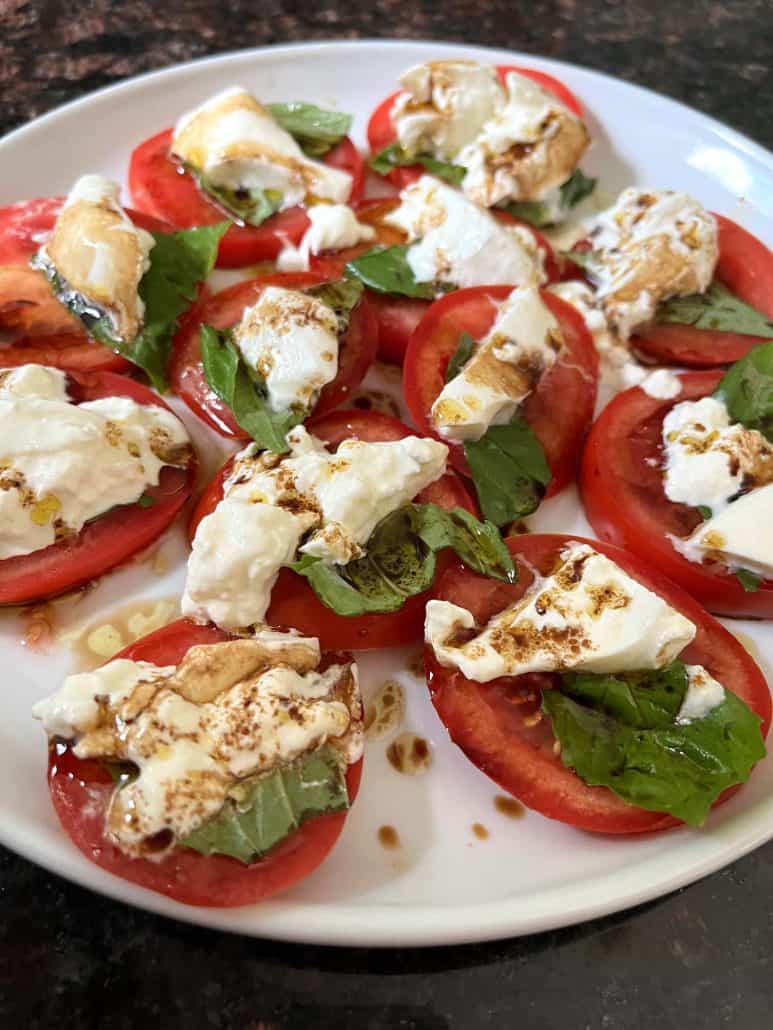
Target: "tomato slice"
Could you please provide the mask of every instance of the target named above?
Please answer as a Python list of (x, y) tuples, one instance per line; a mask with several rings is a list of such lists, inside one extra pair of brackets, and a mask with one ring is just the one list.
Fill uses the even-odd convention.
[(671, 502), (665, 495), (662, 476), (662, 426), (664, 417), (673, 405), (685, 401), (695, 401), (713, 392), (722, 376), (720, 370), (681, 374), (682, 392), (670, 401), (651, 397), (638, 387), (624, 391), (607, 406), (591, 430), (583, 456), (581, 474), (581, 492), (586, 515), (595, 532), (603, 539), (626, 548), (660, 570), (712, 612), (725, 615), (773, 618), (773, 580), (763, 581), (756, 592), (746, 592), (735, 575), (719, 562), (690, 562), (673, 548), (670, 537), (685, 537), (699, 525), (701, 517), (695, 508)]
[[(540, 689), (550, 685), (550, 677), (509, 677), (482, 684), (467, 679), (457, 670), (441, 666), (428, 646), (425, 651), (425, 664), (432, 701), (450, 735), (471, 761), (503, 788), (545, 816), (588, 830), (612, 834), (637, 833), (678, 825), (671, 816), (630, 806), (606, 787), (589, 787), (555, 755), (553, 730), (540, 711)], [(643, 561), (611, 545), (584, 540), (616, 562), (625, 572), (658, 594), (697, 626), (696, 638), (682, 654), (685, 661), (702, 665), (726, 687), (734, 692), (761, 717), (763, 737), (767, 734), (771, 719), (771, 698), (764, 676), (739, 641), (693, 600)], [(509, 586), (473, 573), (455, 564), (437, 582), (434, 596), (466, 607), (481, 625), (522, 595), (533, 579), (533, 569), (547, 574), (565, 543), (581, 537), (534, 533), (507, 539), (507, 546), (518, 561), (519, 583)], [(732, 788), (720, 797), (718, 805), (739, 788)]]
[[(27, 263), (53, 228), (64, 201), (64, 197), (50, 197), (16, 203), (0, 209), (0, 333), (11, 334), (11, 342), (0, 342), (0, 369), (31, 363), (38, 363), (73, 372), (126, 371), (131, 368), (131, 363), (90, 337), (81, 324), (53, 295), (43, 274), (30, 268)], [(128, 214), (137, 225), (149, 231), (170, 231), (170, 226), (153, 217), (129, 209)]]
[[(230, 217), (199, 189), (194, 178), (168, 155), (173, 131), (169, 128), (140, 144), (131, 155), (129, 171), (129, 192), (137, 208), (165, 219), (178, 229), (220, 222)], [(276, 258), (286, 243), (297, 244), (310, 224), (303, 207), (297, 206), (275, 214), (258, 227), (234, 223), (222, 239), (217, 260), (218, 267), (239, 267)], [(364, 167), (362, 157), (347, 136), (322, 159), (326, 165), (346, 171), (353, 177), (350, 202), (355, 203), (361, 198), (364, 181)]]
[[(273, 590), (266, 620), (270, 626), (298, 629), (303, 634), (319, 637), (323, 650), (377, 649), (405, 644), (422, 639), (424, 610), (430, 591), (409, 598), (398, 612), (349, 617), (338, 615), (320, 601), (305, 579), (283, 567)], [(348, 410), (333, 412), (307, 422), (308, 431), (334, 449), (345, 439), (357, 439), (369, 442), (398, 440), (415, 433), (410, 428), (391, 416), (382, 413)], [(447, 510), (460, 506), (478, 516), (478, 509), (458, 476), (448, 472), (418, 494), (416, 501), (423, 503), (434, 503)], [(199, 522), (213, 511), (223, 496), (223, 485), (234, 459), (230, 459), (204, 491), (189, 523), (189, 536), (192, 541)], [(444, 567), (445, 559), (441, 554), (437, 568)]]
[[(692, 368), (705, 368), (732, 363), (743, 357), (765, 338), (739, 333), (700, 329), (690, 326), (663, 323), (653, 325), (637, 332), (632, 341), (633, 347), (647, 359), (657, 363), (686, 366)], [(744, 301), (763, 313), (769, 319), (773, 319), (773, 252), (758, 239), (733, 221), (714, 212), (719, 228), (719, 258), (715, 275), (718, 280)]]
[[(598, 371), (598, 355), (584, 322), (575, 309), (548, 291), (542, 291), (542, 298), (559, 322), (565, 344), (559, 359), (539, 380), (537, 387), (524, 403), (521, 410), (544, 448), (553, 477), (546, 493), (551, 496), (563, 489), (574, 477), (582, 443), (592, 421), (595, 402)], [(405, 400), (412, 417), (423, 433), (436, 436), (430, 417), (431, 408), (444, 386), (447, 366), (457, 347), (460, 333), (466, 332), (479, 341), (493, 325), (498, 305), (511, 293), (512, 287), (492, 286), (459, 290), (433, 303), (416, 329), (406, 354), (404, 369)], [(470, 474), (461, 444), (451, 444), (452, 459), (457, 469), (466, 475)]]
[[(237, 424), (230, 409), (212, 390), (205, 377), (200, 353), (200, 324), (205, 323), (219, 329), (226, 329), (238, 323), (245, 308), (255, 303), (264, 289), (272, 285), (292, 289), (304, 289), (325, 281), (325, 277), (315, 273), (278, 273), (235, 284), (213, 295), (206, 295), (189, 311), (175, 337), (169, 370), (171, 387), (199, 417), (223, 436), (246, 440), (250, 438)], [(324, 387), (314, 410), (315, 414), (321, 414), (343, 403), (360, 384), (376, 355), (378, 330), (368, 297), (364, 294), (351, 314), (347, 331), (340, 339), (337, 376)]]
[[(85, 525), (78, 535), (34, 552), (0, 561), (0, 605), (18, 605), (42, 600), (74, 589), (108, 572), (151, 544), (167, 529), (190, 496), (196, 477), (196, 463), (194, 459), (186, 470), (169, 466), (162, 469), (159, 486), (145, 488), (145, 494), (155, 502), (147, 507), (136, 504), (118, 506)], [(140, 404), (166, 407), (161, 399), (148, 388), (125, 377), (111, 372), (69, 373), (68, 392), (76, 403), (114, 396), (127, 396)]]
[[(391, 116), (392, 108), (401, 91), (398, 90), (386, 97), (376, 108), (370, 118), (367, 128), (367, 136), (371, 154), (375, 156), (396, 140), (396, 135)], [(535, 81), (541, 86), (551, 92), (577, 116), (583, 119), (583, 110), (576, 96), (557, 79), (547, 73), (534, 69), (509, 65), (495, 66), (503, 86), (508, 72), (515, 71)], [(385, 177), (400, 190), (416, 180), (426, 170), (420, 165), (393, 168)]]
[[(309, 875), (328, 856), (343, 828), (347, 813), (330, 814), (308, 821), (257, 862), (247, 865), (223, 855), (206, 856), (182, 847), (158, 861), (130, 858), (105, 837), (104, 828), (107, 809), (115, 785), (101, 762), (78, 759), (66, 745), (54, 744), (49, 751), (48, 783), (51, 796), (60, 823), (78, 849), (92, 862), (116, 876), (190, 905), (230, 907), (252, 904), (286, 889)], [(227, 634), (211, 626), (201, 626), (187, 620), (179, 620), (139, 640), (116, 656), (161, 665), (178, 664), (190, 647), (231, 639)], [(346, 779), (351, 803), (357, 797), (362, 767), (361, 760), (348, 768)]]

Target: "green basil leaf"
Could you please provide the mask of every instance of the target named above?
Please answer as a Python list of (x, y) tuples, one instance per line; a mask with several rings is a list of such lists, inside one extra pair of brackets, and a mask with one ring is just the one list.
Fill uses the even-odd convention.
[(674, 724), (688, 689), (688, 677), (685, 665), (678, 660), (663, 669), (617, 675), (579, 673), (567, 673), (562, 676), (562, 692), (579, 704), (588, 705), (628, 726), (647, 729), (667, 728)]
[(411, 155), (396, 140), (377, 154), (370, 162), (371, 168), (379, 174), (386, 175), (395, 167), (420, 165), (436, 177), (444, 180), (456, 186), (460, 185), (467, 173), (467, 169), (463, 166), (449, 162), (438, 160), (428, 155)]
[[(629, 705), (624, 697), (607, 693), (608, 705), (605, 711), (577, 701), (562, 689), (544, 690), (542, 706), (561, 745), (561, 761), (590, 786), (606, 786), (628, 803), (651, 811), (667, 813), (691, 825), (702, 825), (713, 803), (727, 787), (746, 781), (755, 763), (766, 755), (758, 716), (734, 694), (726, 690), (724, 701), (701, 719), (682, 725), (665, 725), (664, 691), (656, 688), (656, 698), (646, 706), (639, 695), (649, 690), (647, 674), (639, 674), (639, 683), (631, 683), (632, 701)], [(648, 713), (654, 721), (651, 725), (642, 724)]]
[(459, 337), (459, 341), (457, 347), (448, 364), (445, 375), (445, 382), (448, 383), (456, 377), (471, 358), (477, 346), (476, 342), (472, 336), (466, 332), (462, 332)]
[(734, 332), (773, 340), (773, 323), (763, 314), (744, 302), (719, 282), (714, 281), (705, 293), (673, 298), (660, 304), (656, 313), (656, 320), (660, 323), (689, 325), (699, 329)]
[(578, 168), (559, 189), (559, 198), (558, 203), (531, 201), (516, 202), (506, 205), (505, 209), (515, 217), (538, 228), (546, 227), (562, 221), (569, 211), (594, 191), (598, 180), (587, 176)]
[(326, 282), (309, 288), (304, 291), (320, 300), (333, 310), (338, 320), (338, 337), (342, 336), (347, 330), (351, 313), (361, 299), (364, 287), (360, 280), (352, 278), (345, 278), (337, 281)]
[(773, 442), (773, 343), (766, 343), (753, 348), (746, 356), (733, 364), (724, 375), (715, 392), (715, 396), (724, 402), (733, 421), (742, 423), (746, 428), (758, 430)]
[(335, 750), (327, 745), (289, 764), (251, 778), (241, 785), (238, 796), (228, 800), (222, 810), (197, 829), (180, 840), (180, 844), (206, 855), (223, 854), (248, 864), (262, 857), (309, 819), (331, 813), (348, 810), (350, 803), (346, 784), (344, 764)]
[(289, 411), (273, 412), (269, 406), (264, 383), (260, 376), (246, 365), (234, 343), (230, 330), (219, 331), (203, 323), (200, 328), (200, 341), (203, 369), (208, 383), (218, 396), (231, 410), (237, 422), (261, 447), (282, 455), (287, 450), (286, 436), (290, 429), (303, 420), (304, 414)]
[(397, 245), (389, 247), (376, 247), (348, 262), (345, 269), (346, 275), (356, 277), (367, 287), (379, 293), (394, 294), (423, 299), (434, 299), (437, 289), (434, 283), (417, 283), (407, 260), (408, 245)]
[(340, 112), (323, 109), (311, 103), (298, 102), (276, 103), (267, 105), (272, 116), (298, 143), (308, 156), (315, 158), (325, 154), (350, 132), (352, 121), (351, 115)]
[(586, 271), (592, 274), (594, 269), (595, 259), (593, 250), (570, 250), (572, 251), (563, 252), (561, 256)]
[(522, 416), (516, 416), (509, 424), (491, 426), (480, 440), (465, 442), (464, 449), (483, 515), (498, 527), (535, 511), (551, 478), (551, 471), (541, 445), (527, 421)]
[(712, 518), (713, 514), (712, 510), (710, 507), (703, 505), (698, 505), (697, 508), (703, 520), (707, 521)]
[(205, 192), (222, 208), (236, 219), (250, 226), (258, 227), (281, 208), (283, 196), (280, 191), (273, 189), (264, 190), (260, 188), (232, 188), (214, 184), (207, 176), (189, 166), (186, 166), (191, 175), (195, 178), (201, 190)]
[(495, 526), (481, 522), (459, 507), (449, 513), (433, 504), (409, 504), (388, 515), (375, 529), (368, 542), (366, 556), (338, 567), (307, 555), (289, 567), (306, 577), (320, 600), (339, 615), (350, 616), (399, 610), (407, 598), (429, 589), (434, 579), (437, 552), (451, 547), (472, 570), (509, 582), (514, 581), (516, 573), (509, 553)]
[(598, 178), (586, 176), (581, 169), (577, 168), (566, 182), (560, 187), (561, 201), (562, 205), (567, 211), (578, 204), (588, 196), (592, 194), (596, 187)]
[(142, 508), (148, 508), (152, 507), (156, 503), (156, 499), (152, 496), (143, 494), (136, 503)]
[(736, 577), (742, 586), (745, 592), (753, 593), (759, 590), (762, 580), (761, 576), (746, 569), (740, 568), (735, 573)]

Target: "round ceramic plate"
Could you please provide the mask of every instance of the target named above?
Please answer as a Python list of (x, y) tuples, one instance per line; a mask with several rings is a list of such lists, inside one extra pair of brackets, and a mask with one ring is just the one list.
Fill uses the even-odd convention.
[[(223, 910), (189, 908), (114, 878), (84, 860), (58, 826), (45, 787), (45, 736), (29, 714), (34, 701), (52, 690), (73, 666), (72, 640), (95, 619), (122, 627), (127, 603), (139, 602), (144, 614), (160, 599), (171, 610), (182, 586), (185, 552), (182, 530), (178, 526), (151, 555), (107, 577), (77, 601), (63, 601), (36, 611), (0, 614), (0, 666), (3, 697), (0, 725), (0, 841), (39, 864), (105, 895), (169, 916), (241, 933), (301, 942), (373, 946), (445, 944), (499, 938), (562, 926), (644, 902), (714, 871), (773, 836), (773, 757), (761, 763), (747, 786), (698, 831), (683, 829), (637, 839), (609, 839), (580, 832), (528, 812), (516, 819), (495, 806), (497, 789), (451, 745), (429, 702), (424, 682), (409, 671), (419, 649), (363, 657), (361, 667), (366, 696), (391, 676), (404, 684), (407, 706), (402, 728), (423, 735), (432, 745), (433, 764), (425, 776), (402, 776), (386, 761), (388, 738), (369, 741), (362, 790), (333, 855), (312, 877), (283, 896), (251, 908)], [(278, 47), (213, 58), (138, 78), (68, 105), (13, 133), (0, 143), (0, 203), (66, 191), (80, 173), (97, 170), (124, 182), (131, 148), (219, 89), (240, 83), (266, 101), (307, 99), (353, 113), (355, 141), (363, 145), (367, 116), (377, 101), (394, 89), (399, 72), (418, 61), (454, 57), (536, 66), (558, 76), (578, 95), (587, 113), (595, 145), (584, 166), (601, 179), (600, 198), (606, 204), (623, 186), (635, 183), (684, 189), (773, 244), (773, 157), (754, 143), (704, 116), (650, 92), (581, 68), (509, 52), (444, 44), (370, 41)], [(530, 528), (589, 532), (574, 493), (568, 493), (544, 505)], [(773, 666), (773, 627), (741, 621), (728, 624), (769, 673)], [(224, 453), (209, 433), (183, 412), (211, 471)], [(386, 850), (377, 833), (384, 825), (396, 829), (400, 845)]]

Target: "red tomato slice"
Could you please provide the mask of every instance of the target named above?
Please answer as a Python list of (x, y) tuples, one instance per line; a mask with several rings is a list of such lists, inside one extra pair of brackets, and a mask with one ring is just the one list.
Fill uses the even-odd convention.
[[(432, 701), (450, 735), (471, 761), (503, 788), (545, 816), (588, 830), (613, 834), (645, 832), (677, 825), (673, 817), (629, 805), (607, 788), (587, 786), (553, 751), (554, 737), (550, 724), (540, 713), (540, 690), (551, 685), (551, 676), (509, 677), (482, 684), (467, 679), (457, 670), (440, 666), (429, 646), (425, 651), (425, 664)], [(732, 690), (761, 717), (763, 737), (767, 734), (771, 719), (771, 696), (762, 673), (738, 640), (693, 600), (645, 562), (611, 545), (585, 541), (615, 561), (625, 572), (661, 596), (697, 626), (696, 638), (682, 654), (685, 661), (704, 665), (726, 688)], [(434, 596), (465, 606), (481, 625), (521, 596), (533, 579), (533, 569), (548, 574), (558, 553), (568, 540), (583, 540), (573, 536), (531, 534), (508, 539), (508, 548), (518, 561), (519, 583), (509, 586), (472, 573), (458, 566), (451, 566), (437, 582)], [(738, 788), (730, 788), (716, 803), (726, 800)]]
[[(236, 422), (228, 406), (214, 393), (205, 378), (200, 351), (200, 324), (205, 323), (219, 329), (230, 328), (240, 321), (244, 309), (254, 303), (266, 287), (273, 285), (291, 289), (303, 289), (325, 281), (325, 277), (314, 273), (278, 273), (235, 284), (214, 295), (206, 295), (188, 312), (175, 338), (170, 362), (169, 375), (172, 388), (199, 417), (223, 436), (244, 440), (249, 438)], [(338, 370), (335, 379), (324, 387), (314, 410), (315, 414), (321, 414), (343, 403), (360, 384), (376, 355), (378, 329), (368, 298), (364, 295), (351, 314), (347, 330), (340, 340)]]
[[(230, 217), (199, 189), (193, 177), (168, 155), (173, 131), (168, 129), (140, 144), (131, 155), (129, 171), (129, 190), (134, 204), (140, 209), (163, 218), (179, 229), (220, 222)], [(303, 208), (296, 206), (274, 215), (258, 227), (234, 223), (221, 241), (217, 262), (218, 267), (239, 267), (276, 258), (286, 243), (297, 244), (310, 224)], [(347, 136), (323, 158), (323, 164), (349, 172), (352, 177), (352, 191), (349, 202), (355, 203), (360, 199), (364, 180), (363, 159)]]
[[(106, 812), (115, 785), (101, 762), (78, 759), (67, 746), (58, 744), (50, 749), (48, 777), (50, 793), (58, 818), (74, 844), (93, 863), (115, 875), (189, 905), (228, 907), (253, 904), (293, 885), (309, 875), (329, 855), (343, 827), (347, 813), (325, 815), (306, 822), (259, 861), (249, 866), (223, 855), (206, 856), (182, 847), (158, 861), (130, 858), (106, 838), (104, 831)], [(187, 620), (179, 620), (137, 641), (118, 656), (160, 665), (177, 664), (191, 646), (228, 640), (230, 636), (211, 626), (201, 626)], [(361, 759), (347, 770), (347, 785), (351, 803), (357, 797), (362, 767)]]
[[(583, 440), (592, 422), (598, 374), (598, 356), (591, 337), (576, 310), (548, 291), (542, 291), (542, 298), (559, 322), (566, 343), (560, 358), (540, 379), (537, 387), (522, 406), (522, 412), (543, 446), (553, 475), (546, 495), (551, 496), (565, 487), (574, 477)], [(404, 388), (406, 403), (413, 419), (424, 434), (436, 436), (430, 418), (431, 407), (444, 386), (447, 366), (458, 345), (460, 332), (466, 332), (479, 341), (493, 325), (497, 307), (511, 292), (511, 286), (490, 286), (456, 291), (433, 303), (414, 333), (406, 355), (404, 367)], [(469, 470), (461, 445), (451, 444), (452, 461), (460, 471), (469, 476)]]
[[(387, 97), (378, 105), (371, 116), (367, 128), (367, 136), (371, 154), (374, 156), (395, 141), (396, 135), (391, 116), (392, 108), (401, 91), (398, 90)], [(508, 65), (495, 67), (504, 86), (506, 74), (511, 71), (515, 71), (537, 82), (541, 86), (551, 92), (574, 113), (580, 118), (584, 118), (582, 108), (576, 96), (558, 80), (549, 74), (534, 69)], [(403, 189), (417, 179), (426, 170), (420, 165), (393, 168), (385, 177), (399, 189)]]
[[(145, 493), (155, 501), (148, 508), (135, 504), (119, 506), (86, 524), (78, 535), (29, 554), (0, 560), (0, 606), (25, 604), (67, 592), (103, 575), (153, 543), (169, 526), (190, 496), (196, 477), (195, 459), (186, 470), (167, 466), (162, 470), (158, 487), (146, 487)], [(70, 373), (68, 385), (69, 393), (76, 403), (114, 396), (126, 396), (141, 404), (166, 407), (161, 399), (148, 388), (122, 376), (108, 372)]]
[[(298, 629), (301, 633), (318, 637), (323, 650), (375, 649), (401, 645), (420, 640), (422, 635), (425, 605), (430, 595), (429, 591), (408, 599), (398, 612), (349, 617), (338, 615), (321, 602), (304, 578), (284, 567), (272, 592), (271, 603), (266, 616), (267, 623), (272, 626)], [(369, 442), (398, 440), (415, 433), (407, 426), (387, 414), (346, 410), (334, 412), (307, 422), (307, 428), (315, 436), (335, 448), (345, 439), (357, 439)], [(477, 508), (456, 473), (448, 472), (421, 492), (415, 500), (422, 503), (434, 503), (448, 510), (459, 506), (478, 516)], [(192, 540), (199, 522), (213, 511), (223, 496), (223, 484), (230, 471), (233, 460), (229, 460), (205, 490), (191, 518), (188, 537)], [(437, 566), (443, 568), (442, 555)]]
[[(741, 358), (765, 338), (745, 334), (701, 329), (675, 324), (656, 324), (637, 332), (631, 343), (648, 360), (658, 363), (687, 366), (691, 368), (704, 368), (733, 363)], [(719, 231), (719, 259), (715, 274), (717, 279), (744, 301), (763, 313), (769, 319), (773, 319), (773, 252), (758, 239), (728, 218), (715, 213)]]
[(664, 493), (662, 477), (662, 425), (664, 417), (674, 404), (699, 399), (712, 393), (723, 375), (718, 370), (679, 375), (683, 390), (676, 399), (664, 400), (651, 397), (638, 387), (620, 393), (604, 410), (591, 430), (583, 457), (581, 475), (581, 492), (586, 515), (595, 532), (603, 539), (630, 550), (679, 585), (710, 611), (727, 615), (773, 618), (773, 581), (764, 581), (756, 592), (746, 592), (734, 574), (719, 562), (694, 563), (681, 556), (671, 545), (670, 536), (685, 537), (700, 524), (701, 519), (697, 509), (671, 502)]

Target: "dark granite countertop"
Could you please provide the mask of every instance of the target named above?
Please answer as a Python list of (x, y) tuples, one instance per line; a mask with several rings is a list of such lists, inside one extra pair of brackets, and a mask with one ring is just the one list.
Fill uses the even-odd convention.
[[(170, 1030), (204, 1027), (278, 1030), (288, 1028), (417, 1028), (517, 1027), (522, 1030), (694, 1030), (723, 1027), (760, 1030), (773, 1024), (773, 843), (699, 884), (643, 908), (567, 930), (496, 944), (417, 951), (378, 952), (292, 946), (238, 938), (176, 924), (92, 895), (0, 850), (0, 1025), (25, 1030), (52, 1027), (105, 1030), (152, 1026)], [(233, 48), (294, 40), (388, 36), (447, 39), (515, 48), (586, 64), (656, 89), (721, 118), (765, 144), (773, 144), (773, 103), (769, 67), (773, 53), (773, 10), (768, 0), (674, 2), (669, 0), (535, 0), (531, 3), (373, 0), (356, 12), (349, 4), (235, 0), (219, 6), (203, 0), (160, 5), (142, 0), (85, 2), (0, 0), (0, 133), (56, 105), (134, 73)]]

